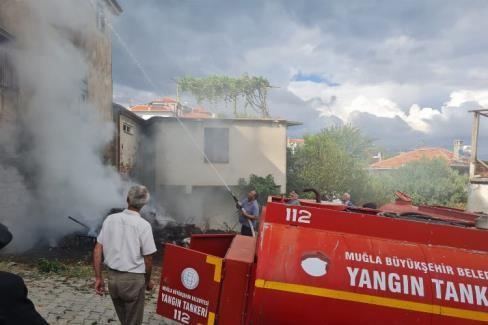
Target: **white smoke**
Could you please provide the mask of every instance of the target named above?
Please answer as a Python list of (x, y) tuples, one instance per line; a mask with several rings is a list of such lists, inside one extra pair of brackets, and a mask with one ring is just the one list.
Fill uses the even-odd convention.
[(8, 195), (16, 204), (0, 214), (0, 220), (10, 228), (14, 235), (13, 248), (19, 250), (27, 249), (41, 239), (55, 239), (78, 228), (66, 216), (72, 216), (92, 225), (96, 225), (110, 208), (122, 206), (124, 202), (123, 191), (124, 185), (116, 171), (102, 163), (103, 153), (113, 136), (113, 125), (108, 121), (103, 122), (100, 113), (92, 102), (82, 99), (83, 88), (89, 75), (88, 53), (83, 49), (84, 40), (94, 31), (95, 17), (91, 2), (79, 0), (64, 1), (56, 0), (29, 0), (24, 2), (27, 16), (19, 20), (20, 28), (15, 30), (15, 48), (12, 57), (20, 91), (20, 99), (16, 108), (18, 121), (0, 121), (0, 127), (5, 131), (1, 133), (0, 153), (6, 153), (0, 160), (0, 176), (3, 181), (10, 178), (10, 182), (0, 186), (0, 197)]

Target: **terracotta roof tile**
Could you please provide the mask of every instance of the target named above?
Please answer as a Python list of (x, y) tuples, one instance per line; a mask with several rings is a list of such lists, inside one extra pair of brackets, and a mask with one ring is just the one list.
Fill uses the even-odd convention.
[(185, 113), (181, 116), (184, 118), (212, 118), (212, 113), (207, 111), (202, 107), (200, 106), (198, 106), (194, 108), (193, 107), (192, 111)]
[(148, 111), (149, 109), (149, 105), (136, 105), (131, 107), (130, 106), (129, 110), (134, 111)]
[(376, 162), (370, 165), (370, 169), (396, 169), (401, 167), (407, 163), (410, 162), (422, 159), (424, 157), (430, 159), (436, 158), (440, 158), (444, 159), (451, 165), (467, 165), (468, 161), (464, 158), (460, 158), (459, 160), (454, 160), (454, 153), (446, 149), (442, 148), (422, 148), (411, 151), (402, 153), (394, 157)]
[(171, 107), (162, 105), (136, 105), (131, 107), (128, 109), (134, 112), (172, 112), (173, 110)]
[(178, 102), (173, 98), (169, 97), (162, 97), (164, 98), (157, 99), (151, 102), (154, 103), (154, 102), (161, 103), (159, 102), (166, 103), (174, 103)]
[(306, 141), (304, 139), (296, 138), (290, 138), (287, 140), (289, 144), (295, 143), (298, 144), (302, 144)]

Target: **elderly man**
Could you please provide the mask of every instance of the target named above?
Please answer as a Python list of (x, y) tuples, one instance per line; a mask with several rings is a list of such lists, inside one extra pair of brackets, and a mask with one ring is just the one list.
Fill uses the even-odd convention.
[(241, 209), (239, 219), (241, 226), (241, 235), (249, 236), (253, 236), (253, 230), (251, 227), (255, 228), (259, 214), (259, 206), (257, 201), (258, 193), (254, 190), (248, 191), (247, 197), (241, 203)]
[(132, 186), (129, 191), (127, 198), (128, 208), (119, 213), (108, 215), (103, 224), (94, 251), (94, 266), (96, 278), (95, 290), (97, 294), (104, 295), (105, 287), (101, 269), (102, 253), (104, 257), (104, 262), (108, 268), (108, 288), (117, 314), (122, 325), (138, 325), (142, 323), (144, 306), (145, 290), (151, 291), (155, 285), (151, 279), (152, 265), (152, 256), (156, 251), (151, 225), (138, 213), (149, 200), (149, 193), (145, 186)]
[[(0, 325), (46, 325), (48, 324), (39, 314), (36, 310), (33, 304), (27, 297), (28, 291), (23, 280), (20, 276), (7, 272), (0, 272)], [(12, 235), (4, 225), (0, 223), (0, 250), (12, 240)]]

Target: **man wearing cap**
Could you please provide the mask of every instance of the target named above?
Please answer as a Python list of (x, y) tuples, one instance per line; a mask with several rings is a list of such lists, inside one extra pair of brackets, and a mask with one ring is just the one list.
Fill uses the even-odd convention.
[(149, 192), (145, 186), (132, 186), (129, 191), (127, 198), (128, 208), (119, 213), (109, 215), (103, 223), (94, 251), (94, 266), (96, 278), (95, 289), (97, 294), (104, 295), (105, 285), (101, 270), (102, 254), (104, 258), (104, 262), (108, 269), (108, 289), (119, 319), (122, 325), (138, 325), (142, 324), (144, 306), (145, 290), (151, 291), (155, 283), (151, 280), (152, 264), (152, 256), (156, 251), (151, 225), (138, 213), (149, 200)]
[[(0, 325), (46, 325), (48, 324), (39, 314), (36, 310), (33, 304), (27, 297), (28, 291), (22, 278), (14, 274), (6, 272), (0, 272)], [(11, 241), (13, 236), (5, 226), (0, 223), (0, 250), (4, 247)]]

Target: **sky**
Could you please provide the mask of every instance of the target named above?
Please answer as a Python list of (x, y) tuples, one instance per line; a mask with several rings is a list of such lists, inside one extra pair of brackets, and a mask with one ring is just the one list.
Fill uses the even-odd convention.
[[(303, 1), (270, 0), (266, 1), (190, 0), (119, 0), (125, 12), (114, 20), (114, 27), (125, 45), (114, 36), (113, 50), (114, 100), (126, 106), (149, 101), (157, 97), (175, 95), (175, 80), (184, 74), (199, 77), (214, 75), (240, 76), (245, 73), (266, 77), (274, 87), (269, 94), (269, 105), (272, 116), (303, 122), (301, 126), (289, 128), (289, 137), (299, 137), (317, 132), (326, 127), (350, 123), (375, 140), (377, 146), (387, 151), (408, 150), (424, 146), (442, 146), (451, 149), (453, 140), (460, 139), (470, 143), (472, 117), (468, 110), (488, 107), (488, 2), (483, 0), (449, 1), (421, 1), (413, 0), (379, 1), (360, 0), (340, 1), (313, 0)], [(480, 137), (488, 145), (488, 118), (482, 125)], [(148, 77), (143, 75), (128, 52), (128, 47)]]

